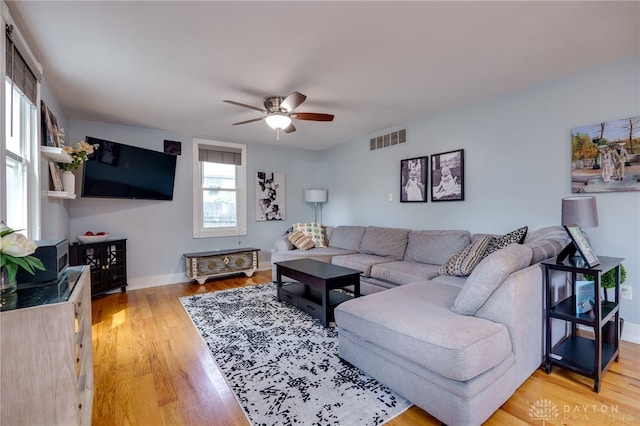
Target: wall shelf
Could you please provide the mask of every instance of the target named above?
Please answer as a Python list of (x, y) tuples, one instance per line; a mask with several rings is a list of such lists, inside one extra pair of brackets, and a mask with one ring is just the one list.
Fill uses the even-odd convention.
[(41, 154), (56, 162), (63, 163), (70, 163), (73, 161), (72, 157), (61, 148), (60, 147), (40, 146), (40, 150)]
[(75, 199), (77, 195), (64, 191), (48, 191), (47, 193), (48, 197), (54, 198), (69, 199)]

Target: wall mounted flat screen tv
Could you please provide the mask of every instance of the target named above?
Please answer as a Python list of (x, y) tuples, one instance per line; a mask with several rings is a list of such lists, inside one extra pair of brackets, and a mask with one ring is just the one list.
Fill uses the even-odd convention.
[(81, 197), (159, 200), (172, 200), (173, 196), (177, 156), (174, 155), (92, 137), (86, 137), (86, 143), (99, 145), (84, 164), (81, 193)]

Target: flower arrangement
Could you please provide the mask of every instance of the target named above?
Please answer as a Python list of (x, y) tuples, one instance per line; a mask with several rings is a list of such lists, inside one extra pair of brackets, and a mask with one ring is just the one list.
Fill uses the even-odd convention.
[(97, 144), (93, 145), (87, 143), (81, 140), (73, 149), (71, 146), (63, 145), (62, 147), (65, 152), (71, 155), (72, 159), (72, 163), (58, 163), (60, 168), (65, 171), (72, 171), (77, 169), (98, 146)]
[(31, 255), (35, 252), (37, 246), (34, 242), (15, 230), (0, 223), (0, 267), (8, 270), (10, 282), (14, 282), (19, 267), (23, 268), (32, 274), (35, 274), (35, 269), (46, 270), (41, 260)]

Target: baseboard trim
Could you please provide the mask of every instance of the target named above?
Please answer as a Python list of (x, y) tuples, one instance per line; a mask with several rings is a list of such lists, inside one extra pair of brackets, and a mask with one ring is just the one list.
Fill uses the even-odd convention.
[[(188, 278), (184, 272), (180, 273), (147, 276), (138, 278), (132, 278), (128, 279), (127, 291), (173, 284), (186, 283), (190, 283), (197, 284), (197, 282)], [(260, 262), (258, 266), (258, 271), (264, 271), (271, 270), (271, 264), (268, 262)]]
[[(631, 322), (625, 320), (624, 323), (622, 333), (621, 340), (636, 344), (640, 344), (640, 324)], [(579, 329), (590, 332), (592, 332), (592, 328), (587, 326), (579, 325)]]

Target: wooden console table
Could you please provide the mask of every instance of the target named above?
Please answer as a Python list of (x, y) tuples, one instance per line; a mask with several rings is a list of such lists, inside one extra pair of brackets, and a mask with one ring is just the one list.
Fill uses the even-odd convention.
[(185, 272), (188, 278), (195, 280), (200, 284), (204, 284), (206, 280), (214, 277), (230, 275), (230, 274), (245, 273), (246, 277), (251, 277), (254, 272), (258, 270), (258, 255), (259, 249), (255, 248), (239, 248), (235, 249), (227, 249), (183, 254), (186, 260), (186, 265)]
[(92, 323), (89, 266), (68, 267), (59, 280), (48, 283), (18, 284), (18, 290), (3, 301), (0, 314), (0, 379), (0, 425), (90, 425), (92, 417), (93, 388)]

